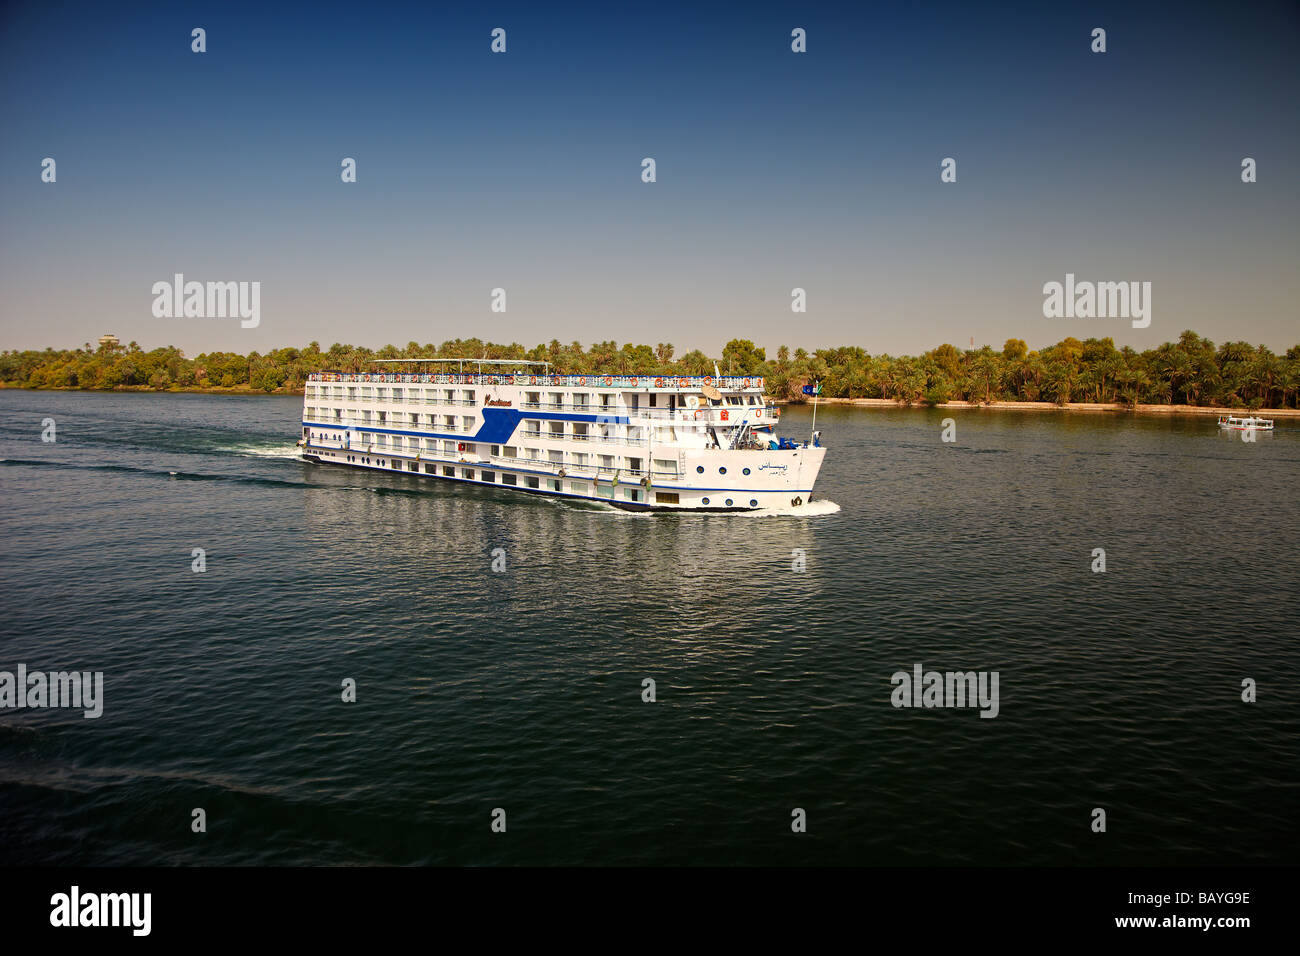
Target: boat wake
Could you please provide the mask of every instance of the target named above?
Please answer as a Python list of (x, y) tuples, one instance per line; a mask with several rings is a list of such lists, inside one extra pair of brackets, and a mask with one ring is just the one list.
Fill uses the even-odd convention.
[(820, 499), (796, 506), (785, 506), (773, 508), (762, 508), (750, 511), (737, 512), (735, 516), (756, 518), (785, 516), (804, 517), (820, 517), (838, 513), (842, 510), (840, 505), (832, 501)]
[(271, 443), (262, 443), (237, 445), (218, 448), (218, 452), (240, 456), (260, 458), (302, 460), (301, 449), (296, 443), (285, 444), (281, 442)]
[(251, 475), (238, 475), (188, 471), (160, 467), (136, 466), (113, 464), (85, 464), (51, 460), (2, 458), (0, 465), (8, 467), (24, 467), (47, 468), (65, 471), (69, 470), (103, 472), (150, 477), (166, 476), (169, 480), (205, 482), (228, 482), (290, 488), (333, 488), (338, 486)]

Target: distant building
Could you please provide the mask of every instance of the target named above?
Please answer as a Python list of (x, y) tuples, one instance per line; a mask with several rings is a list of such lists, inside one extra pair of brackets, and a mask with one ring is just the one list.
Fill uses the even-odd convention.
[(100, 337), (98, 341), (101, 347), (117, 347), (120, 343), (118, 337), (113, 334), (109, 333)]

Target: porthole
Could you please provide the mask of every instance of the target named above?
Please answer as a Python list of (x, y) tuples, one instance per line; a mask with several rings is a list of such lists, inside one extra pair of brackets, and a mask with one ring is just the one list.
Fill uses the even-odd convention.
[(719, 474), (724, 475), (728, 472), (727, 471), (726, 467), (720, 467), (719, 470)]
[(727, 507), (731, 507), (733, 504), (733, 500), (731, 499), (726, 499), (725, 504)]
[(751, 469), (747, 467), (743, 469), (743, 474), (746, 475), (750, 475), (751, 473)]
[(753, 507), (757, 507), (758, 503), (757, 499), (751, 499), (750, 502), (750, 506)]
[(703, 466), (697, 466), (697, 473), (703, 474), (704, 470)]
[(707, 497), (703, 497), (702, 500), (702, 504), (708, 506), (711, 500)]

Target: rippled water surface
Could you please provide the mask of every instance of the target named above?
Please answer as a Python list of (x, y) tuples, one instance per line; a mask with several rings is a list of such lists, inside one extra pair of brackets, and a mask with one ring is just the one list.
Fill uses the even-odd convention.
[[(120, 864), (595, 863), (1138, 864), (1296, 862), (1297, 738), (1300, 424), (1246, 444), (1204, 419), (1019, 412), (819, 409), (828, 456), (813, 506), (791, 515), (642, 516), (393, 474), (352, 472), (296, 459), (299, 398), (0, 392), (0, 669), (104, 671), (105, 713), (96, 721), (69, 710), (0, 709), (0, 862)], [(927, 670), (997, 670), (1001, 711), (892, 708), (890, 676), (921, 662)], [(808, 410), (789, 410), (787, 432), (806, 430)], [(1107, 809), (1107, 833), (1090, 832), (1092, 808)], [(794, 807), (808, 812), (808, 833), (790, 833)], [(190, 832), (194, 807), (207, 810), (208, 833)], [(956, 418), (957, 442), (939, 441), (943, 417)], [(1241, 702), (1242, 679), (1258, 681), (1258, 702)], [(1091, 573), (1093, 548), (1105, 548), (1107, 573)], [(490, 813), (506, 810), (507, 833), (491, 833)], [(492, 573), (492, 548), (505, 548), (507, 572)], [(207, 572), (191, 571), (192, 548), (205, 548)], [(56, 419), (57, 442), (39, 440), (45, 417)], [(340, 701), (343, 679), (357, 681), (356, 703)], [(657, 703), (642, 702), (642, 679), (656, 681)], [(791, 569), (795, 548), (806, 554), (806, 572)]]

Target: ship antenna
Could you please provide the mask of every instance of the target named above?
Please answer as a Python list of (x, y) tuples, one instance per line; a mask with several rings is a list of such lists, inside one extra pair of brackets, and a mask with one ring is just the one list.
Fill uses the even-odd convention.
[(809, 445), (811, 447), (815, 439), (816, 432), (815, 428), (815, 424), (817, 405), (817, 400), (820, 390), (819, 382), (815, 379), (814, 382), (813, 393), (814, 401), (813, 405), (812, 428)]

